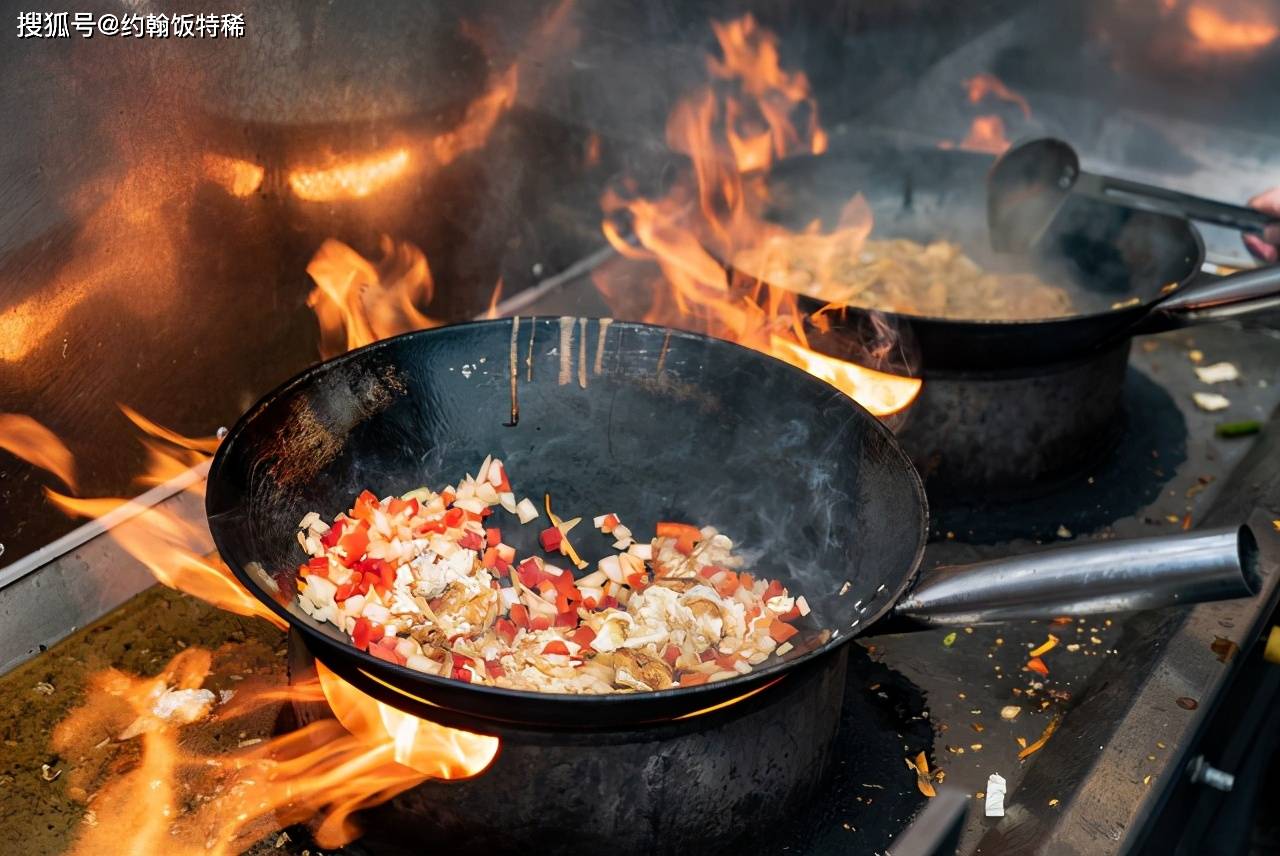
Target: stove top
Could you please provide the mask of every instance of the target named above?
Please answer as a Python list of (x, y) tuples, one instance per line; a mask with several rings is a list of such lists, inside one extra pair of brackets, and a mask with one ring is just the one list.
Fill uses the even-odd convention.
[[(1221, 325), (1142, 339), (1135, 345), (1127, 384), (1123, 438), (1093, 470), (1015, 506), (936, 503), (927, 563), (954, 563), (1010, 554), (1061, 541), (1149, 535), (1188, 526), (1214, 526), (1250, 519), (1263, 545), (1265, 590), (1257, 599), (1055, 624), (1033, 622), (866, 638), (850, 648), (851, 655), (832, 773), (811, 809), (777, 832), (777, 851), (801, 853), (882, 852), (926, 803), (905, 760), (925, 751), (944, 788), (963, 794), (968, 804), (960, 853), (1041, 853), (1109, 853), (1134, 848), (1197, 752), (1207, 723), (1229, 687), (1239, 659), (1222, 662), (1212, 646), (1223, 639), (1247, 650), (1275, 609), (1280, 534), (1270, 522), (1280, 517), (1280, 429), (1272, 415), (1280, 398), (1280, 337), (1270, 331)], [(3, 679), (20, 699), (37, 680), (69, 689), (48, 697), (47, 727), (69, 706), (93, 659), (66, 654), (102, 643), (100, 624), (47, 655), (32, 660)], [(603, 253), (576, 270), (506, 304), (507, 314), (607, 313), (591, 283), (589, 267), (604, 264), (614, 273), (634, 264)], [(1205, 414), (1192, 403), (1191, 392), (1207, 388), (1196, 379), (1193, 359), (1235, 362), (1242, 380), (1212, 388), (1232, 400), (1225, 413)], [(119, 576), (119, 558), (90, 544), (40, 570), (60, 574), (108, 569)], [(15, 777), (12, 818), (42, 803), (50, 785), (15, 761), (5, 772)], [(148, 662), (161, 663), (186, 644), (217, 644), (194, 632), (148, 639)], [(1008, 780), (1005, 817), (983, 817), (981, 795), (992, 772)], [(1044, 679), (1023, 669), (1028, 649), (1043, 643), (1051, 632), (1062, 641), (1044, 657), (1050, 671)], [(1216, 424), (1251, 419), (1265, 423), (1260, 436), (1231, 439), (1214, 436)], [(296, 829), (288, 840), (272, 839), (261, 852), (316, 852)], [(80, 815), (64, 810), (48, 820), (70, 836)], [(1039, 750), (1020, 761), (1023, 745), (1034, 746), (1052, 722), (1057, 729)], [(200, 508), (178, 497), (167, 501), (184, 516), (199, 515)], [(0, 611), (16, 607), (3, 601), (17, 586), (0, 590)], [(14, 733), (14, 746), (41, 739)], [(224, 624), (208, 623), (210, 634), (226, 633)], [(261, 671), (283, 682), (283, 669)]]

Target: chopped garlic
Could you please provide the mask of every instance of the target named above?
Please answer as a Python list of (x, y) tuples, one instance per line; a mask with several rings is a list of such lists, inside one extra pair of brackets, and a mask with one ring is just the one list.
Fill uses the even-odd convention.
[(1230, 401), (1224, 396), (1215, 393), (1195, 392), (1192, 396), (1195, 403), (1199, 408), (1207, 412), (1215, 412), (1227, 409), (1230, 405)]
[(1238, 370), (1234, 364), (1227, 362), (1220, 362), (1207, 366), (1193, 368), (1201, 383), (1212, 384), (1237, 380), (1240, 376)]

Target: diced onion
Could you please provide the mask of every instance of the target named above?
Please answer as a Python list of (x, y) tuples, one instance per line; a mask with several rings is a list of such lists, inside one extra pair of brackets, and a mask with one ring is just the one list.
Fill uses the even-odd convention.
[(535, 505), (530, 499), (526, 497), (519, 502), (516, 507), (516, 513), (521, 523), (526, 524), (539, 517), (539, 513)]
[(625, 582), (625, 575), (620, 562), (620, 557), (617, 555), (610, 555), (601, 559), (598, 564), (599, 572), (604, 574), (608, 579), (616, 583), (621, 584)]

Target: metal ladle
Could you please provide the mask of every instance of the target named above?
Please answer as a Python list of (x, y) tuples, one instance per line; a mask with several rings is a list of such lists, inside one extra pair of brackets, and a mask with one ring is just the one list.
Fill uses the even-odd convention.
[(1267, 226), (1280, 221), (1256, 209), (1207, 199), (1138, 182), (1084, 172), (1074, 149), (1066, 142), (1052, 138), (1040, 138), (1012, 147), (999, 157), (988, 175), (987, 184), (988, 225), (993, 249), (1002, 252), (1025, 252), (1037, 243), (1069, 196), (1075, 194), (1123, 206), (1260, 234)]

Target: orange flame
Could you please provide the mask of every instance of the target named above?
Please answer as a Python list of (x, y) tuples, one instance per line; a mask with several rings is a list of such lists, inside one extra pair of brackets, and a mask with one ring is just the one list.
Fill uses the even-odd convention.
[(966, 82), (968, 93), (968, 99), (971, 104), (978, 104), (990, 94), (1001, 100), (1017, 105), (1023, 114), (1024, 118), (1031, 119), (1030, 105), (1024, 97), (1010, 89), (994, 75), (985, 73), (977, 75)]
[[(805, 75), (781, 69), (776, 38), (748, 16), (713, 25), (723, 56), (707, 61), (711, 82), (679, 101), (668, 118), (667, 140), (672, 149), (689, 155), (693, 165), (693, 180), (677, 184), (664, 198), (652, 199), (635, 194), (628, 185), (605, 191), (603, 232), (616, 250), (629, 259), (655, 261), (663, 276), (643, 317), (645, 321), (693, 330), (738, 342), (784, 360), (832, 383), (880, 416), (905, 408), (918, 394), (921, 381), (878, 372), (813, 351), (806, 338), (805, 324), (817, 320), (801, 310), (796, 293), (758, 283), (749, 292), (729, 285), (724, 264), (744, 251), (767, 249), (771, 240), (792, 235), (781, 227), (766, 222), (762, 215), (768, 196), (761, 171), (783, 156), (824, 151), (828, 142), (818, 123), (817, 109)], [(843, 223), (834, 234), (805, 237), (855, 252), (870, 231), (870, 211), (863, 205), (859, 222)], [(605, 269), (596, 272), (596, 285), (618, 315), (630, 315), (625, 307), (636, 291), (633, 284)]]
[(248, 197), (259, 189), (264, 179), (265, 171), (262, 166), (242, 159), (211, 153), (203, 154), (202, 163), (206, 177), (223, 187), (226, 192), (236, 197)]
[(288, 185), (301, 200), (325, 202), (346, 199), (360, 199), (382, 190), (405, 172), (410, 162), (410, 154), (406, 148), (399, 148), (358, 160), (344, 162), (321, 168), (292, 171), (288, 177)]
[(985, 115), (976, 117), (972, 122), (968, 134), (959, 144), (959, 148), (971, 151), (1000, 154), (1007, 150), (1011, 143), (1006, 135), (1004, 121), (998, 115)]
[(500, 116), (515, 103), (518, 87), (518, 68), (514, 65), (495, 79), (486, 93), (469, 105), (463, 120), (458, 127), (432, 140), (430, 144), (430, 153), (438, 165), (448, 164), (462, 154), (480, 147), (486, 142)]
[[(91, 677), (84, 702), (53, 730), (52, 747), (66, 757), (85, 757), (105, 733), (118, 744), (141, 738), (141, 756), (135, 767), (95, 788), (90, 765), (76, 765), (70, 776), (84, 790), (97, 790), (90, 803), (94, 822), (83, 829), (73, 853), (169, 854), (231, 856), (271, 833), (294, 823), (311, 822), (319, 846), (339, 847), (359, 835), (349, 816), (355, 811), (384, 801), (430, 778), (462, 778), (482, 772), (496, 755), (498, 739), (417, 723), (322, 671), (320, 679), (279, 692), (241, 684), (230, 703), (222, 703), (210, 692), (201, 689), (216, 656), (202, 649), (188, 649), (177, 655), (157, 677), (145, 678), (110, 669)], [(195, 735), (235, 729), (239, 719), (268, 703), (295, 700), (310, 702), (327, 698), (341, 718), (321, 720), (249, 748), (226, 752), (197, 751)], [(345, 722), (358, 722), (354, 734), (345, 728)]]
[(308, 304), (315, 311), (321, 332), (321, 354), (327, 358), (387, 337), (410, 331), (438, 326), (442, 323), (427, 316), (417, 307), (431, 303), (433, 283), (426, 256), (412, 244), (397, 243), (385, 236), (381, 243), (383, 258), (375, 265), (345, 244), (333, 239), (326, 239), (305, 269), (317, 285), (308, 296)]
[(73, 490), (76, 486), (73, 455), (57, 436), (34, 419), (25, 415), (0, 413), (0, 447), (29, 463), (51, 473)]
[(1280, 27), (1259, 13), (1239, 18), (1228, 17), (1225, 12), (1206, 3), (1196, 3), (1187, 8), (1186, 21), (1188, 29), (1197, 42), (1199, 47), (1207, 51), (1221, 53), (1256, 51), (1272, 43), (1280, 34)]

